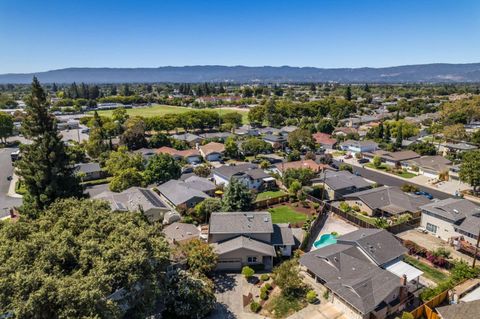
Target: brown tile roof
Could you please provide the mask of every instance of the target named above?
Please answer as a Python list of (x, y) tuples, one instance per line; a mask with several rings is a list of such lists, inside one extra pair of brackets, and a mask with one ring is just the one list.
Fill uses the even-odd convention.
[(173, 148), (164, 146), (156, 150), (157, 154), (168, 154), (173, 156), (177, 156), (186, 157), (191, 156), (200, 155), (199, 151), (195, 149), (181, 150), (177, 150)]
[(314, 134), (311, 136), (315, 139), (316, 143), (321, 144), (333, 145), (337, 142), (336, 139), (331, 138), (331, 135), (329, 134), (319, 132)]
[(322, 164), (318, 164), (314, 161), (310, 159), (309, 160), (305, 160), (289, 162), (281, 163), (276, 165), (277, 169), (283, 172), (287, 170), (288, 169), (293, 169), (308, 168), (315, 172), (318, 172), (323, 169), (329, 167), (326, 165)]
[(200, 146), (200, 150), (204, 155), (208, 155), (212, 153), (222, 153), (225, 151), (225, 147), (224, 144), (215, 142), (210, 142), (210, 143)]

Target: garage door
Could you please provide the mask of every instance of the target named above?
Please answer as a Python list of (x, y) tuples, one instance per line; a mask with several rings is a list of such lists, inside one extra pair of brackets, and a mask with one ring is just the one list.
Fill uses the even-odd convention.
[(217, 264), (216, 270), (239, 270), (242, 268), (242, 264), (240, 259), (234, 259), (230, 260), (219, 260)]

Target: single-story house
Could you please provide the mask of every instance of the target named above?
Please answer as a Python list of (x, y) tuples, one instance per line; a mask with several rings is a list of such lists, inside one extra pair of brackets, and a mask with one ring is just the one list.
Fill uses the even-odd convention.
[(156, 187), (160, 196), (172, 206), (178, 209), (186, 209), (195, 207), (197, 204), (210, 197), (204, 192), (196, 188), (199, 183), (188, 183), (184, 181), (176, 180), (171, 180)]
[(319, 144), (322, 148), (327, 149), (334, 149), (335, 146), (337, 142), (338, 141), (330, 136), (332, 135), (328, 134), (319, 132), (312, 135), (312, 136), (316, 143), (317, 144)]
[(100, 164), (95, 162), (90, 162), (92, 163), (80, 163), (75, 165), (75, 173), (80, 176), (81, 176), (82, 181), (87, 181), (100, 179), (105, 177), (105, 172), (101, 169)]
[(277, 256), (276, 249), (277, 247), (284, 256), (288, 256), (295, 242), (291, 228), (280, 225), (274, 227), (271, 216), (269, 212), (216, 212), (211, 214), (208, 232), (208, 242), (212, 244), (219, 257), (217, 266), (217, 270), (239, 270), (246, 265), (257, 265), (261, 264), (267, 269), (271, 269), (273, 265), (273, 258)]
[(344, 312), (345, 316), (352, 319), (368, 319), (372, 318), (383, 319), (401, 310), (407, 301), (408, 291), (408, 282), (417, 281), (422, 272), (402, 261), (404, 255), (407, 251), (387, 230), (373, 229), (360, 229), (337, 238), (337, 243), (325, 246), (305, 254), (299, 259), (302, 270), (315, 279), (318, 284), (323, 286), (330, 292), (329, 299), (337, 308)]
[(339, 128), (335, 128), (333, 132), (333, 135), (337, 136), (341, 136), (344, 137), (350, 134), (357, 134), (358, 132), (358, 130), (354, 128), (350, 127), (337, 127)]
[(455, 153), (453, 154), (469, 151), (478, 149), (478, 147), (474, 145), (463, 142), (459, 143), (444, 143), (440, 145), (439, 150), (444, 156), (445, 156), (451, 153)]
[(220, 161), (222, 158), (225, 151), (225, 147), (224, 144), (219, 143), (215, 142), (210, 142), (210, 143), (203, 145), (199, 147), (200, 154), (202, 155), (205, 160), (210, 161)]
[(237, 128), (234, 130), (234, 134), (238, 135), (239, 136), (259, 136), (260, 134), (258, 130), (259, 129), (254, 128), (250, 125), (242, 125), (241, 127)]
[(210, 179), (198, 176), (193, 174), (193, 175), (183, 179), (186, 185), (190, 187), (201, 191), (205, 193), (210, 196), (214, 196), (215, 190), (216, 192), (217, 186)]
[(282, 149), (286, 146), (287, 142), (287, 138), (282, 135), (266, 135), (262, 137), (263, 141), (264, 141), (272, 145), (273, 149)]
[(480, 228), (480, 207), (465, 199), (448, 198), (440, 201), (427, 204), (420, 207), (422, 213), (421, 220), (421, 226), (427, 230), (431, 234), (448, 242), (453, 237), (465, 237), (463, 238), (474, 246), (477, 240)]
[(342, 142), (340, 145), (340, 149), (346, 151), (353, 153), (357, 153), (372, 152), (376, 151), (378, 149), (378, 145), (376, 142), (367, 140), (360, 141), (354, 140), (349, 140)]
[(323, 164), (319, 164), (314, 161), (310, 159), (306, 160), (304, 160), (288, 162), (283, 162), (275, 165), (275, 167), (274, 171), (278, 173), (282, 177), (283, 173), (289, 169), (296, 169), (307, 168), (313, 171), (313, 172), (317, 173), (329, 167), (328, 165)]
[(164, 202), (160, 196), (150, 189), (137, 187), (132, 187), (119, 193), (108, 191), (103, 192), (93, 197), (93, 198), (107, 201), (113, 211), (141, 211), (147, 218), (151, 222), (159, 221), (163, 220), (165, 214), (171, 210), (169, 206)]
[(183, 244), (193, 239), (198, 239), (200, 235), (200, 231), (197, 226), (188, 223), (174, 222), (164, 228), (162, 232), (167, 240), (171, 244)]
[(344, 195), (344, 200), (351, 206), (355, 205), (360, 207), (361, 211), (365, 211), (370, 216), (382, 215), (383, 216), (392, 216), (407, 213), (418, 214), (421, 210), (420, 206), (430, 203), (430, 200), (420, 195), (416, 195), (404, 192), (398, 187), (383, 186), (350, 194)]
[(240, 181), (250, 189), (253, 190), (259, 190), (257, 191), (268, 189), (276, 186), (276, 180), (255, 164), (251, 164), (247, 163), (247, 164), (232, 165), (232, 166), (225, 165), (214, 169), (212, 173), (215, 181), (216, 185), (222, 185), (226, 187), (229, 183), (232, 178), (234, 178)]
[(229, 132), (208, 132), (210, 133), (205, 133), (200, 136), (206, 140), (208, 139), (211, 140), (215, 140), (225, 142), (225, 141), (228, 137), (233, 136), (233, 134)]
[(362, 153), (363, 157), (372, 159), (376, 156), (380, 157), (383, 163), (392, 166), (400, 167), (401, 166), (408, 166), (407, 161), (414, 159), (420, 158), (419, 154), (413, 151), (409, 150), (395, 152), (391, 152), (382, 150), (378, 150), (373, 152), (368, 152)]
[(202, 158), (200, 152), (196, 149), (181, 150), (177, 150), (173, 148), (164, 146), (165, 147), (161, 147), (155, 151), (159, 154), (168, 154), (178, 160), (184, 159), (187, 163), (192, 164), (197, 164), (202, 162)]
[(319, 177), (312, 179), (312, 186), (319, 186), (324, 187), (326, 193), (328, 197), (327, 200), (335, 200), (342, 199), (345, 195), (369, 189), (373, 185), (361, 177), (353, 174), (347, 171), (339, 171), (325, 170), (324, 174)]
[(194, 147), (202, 142), (203, 138), (200, 136), (194, 134), (188, 133), (185, 133), (181, 134), (175, 134), (171, 136), (174, 139), (179, 141), (183, 141), (187, 143), (192, 147)]
[(408, 161), (407, 165), (411, 168), (409, 169), (418, 168), (418, 173), (427, 177), (432, 178), (438, 179), (440, 174), (444, 173), (449, 171), (452, 163), (451, 161), (439, 155), (433, 156), (423, 156), (419, 158), (413, 159)]
[(157, 150), (156, 149), (146, 148), (141, 148), (139, 149), (134, 151), (134, 153), (138, 153), (141, 154), (144, 160), (149, 161), (151, 157), (153, 157), (157, 152)]

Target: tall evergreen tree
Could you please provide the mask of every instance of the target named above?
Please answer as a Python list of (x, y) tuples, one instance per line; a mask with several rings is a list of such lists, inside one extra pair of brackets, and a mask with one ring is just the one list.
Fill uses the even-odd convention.
[(383, 139), (384, 135), (384, 129), (383, 122), (380, 122), (380, 123), (378, 127), (378, 133), (377, 138), (382, 139)]
[(400, 124), (397, 131), (395, 145), (398, 149), (399, 148), (402, 146), (403, 136), (403, 128), (401, 124)]
[(390, 143), (391, 135), (390, 126), (388, 125), (385, 126), (384, 140), (385, 142)]
[(77, 197), (82, 196), (82, 190), (74, 173), (74, 168), (70, 163), (64, 144), (58, 132), (55, 118), (49, 113), (46, 94), (35, 76), (32, 83), (32, 91), (26, 102), (26, 116), (22, 124), (22, 133), (34, 143), (21, 147), (22, 157), (16, 164), (19, 176), (23, 179), (27, 192), (23, 198), (24, 210), (33, 216), (40, 210), (45, 208), (58, 198)]
[(350, 85), (346, 87), (345, 94), (344, 96), (346, 100), (351, 101), (352, 97), (352, 93)]

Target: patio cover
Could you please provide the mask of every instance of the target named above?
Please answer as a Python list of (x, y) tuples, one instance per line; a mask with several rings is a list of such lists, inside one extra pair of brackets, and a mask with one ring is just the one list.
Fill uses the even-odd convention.
[(407, 282), (409, 282), (415, 279), (423, 274), (423, 272), (416, 268), (402, 261), (397, 261), (387, 266), (385, 269), (390, 272), (398, 276), (398, 277), (402, 277), (404, 275), (408, 276), (407, 277)]

